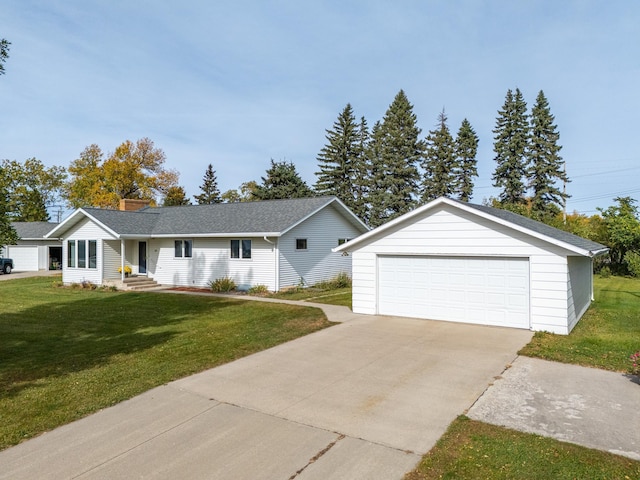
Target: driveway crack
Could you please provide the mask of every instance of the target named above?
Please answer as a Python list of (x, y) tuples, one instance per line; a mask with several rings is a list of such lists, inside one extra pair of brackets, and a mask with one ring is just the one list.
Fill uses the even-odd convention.
[(345, 438), (345, 435), (339, 433), (339, 436), (333, 441), (328, 444), (325, 448), (321, 450), (309, 460), (307, 464), (293, 474), (288, 480), (293, 480), (297, 477), (307, 468), (318, 460), (323, 456), (340, 441)]

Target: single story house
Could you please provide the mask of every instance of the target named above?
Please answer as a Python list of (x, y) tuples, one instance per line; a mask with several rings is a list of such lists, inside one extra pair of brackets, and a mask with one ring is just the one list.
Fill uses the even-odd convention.
[(18, 235), (19, 239), (15, 245), (5, 245), (2, 249), (2, 255), (13, 260), (15, 271), (33, 271), (53, 269), (57, 269), (61, 267), (62, 254), (62, 244), (59, 238), (52, 237), (46, 238), (45, 236), (54, 228), (59, 224), (51, 222), (12, 222), (12, 225)]
[(316, 197), (309, 198), (221, 204), (129, 209), (132, 202), (124, 201), (120, 210), (84, 208), (76, 210), (47, 235), (62, 238), (63, 282), (68, 284), (86, 281), (99, 285), (124, 282), (125, 267), (129, 267), (134, 275), (149, 277), (161, 285), (205, 287), (214, 279), (232, 277), (241, 290), (261, 284), (274, 291), (301, 284), (309, 285), (332, 278), (342, 272), (350, 275), (352, 258), (331, 251), (334, 247), (369, 230), (337, 197)]
[(338, 252), (352, 255), (353, 309), (355, 313), (403, 316), (439, 320), (511, 327), (568, 334), (588, 308), (593, 297), (593, 258), (607, 252), (607, 247), (507, 211), (445, 198), (439, 198), (333, 249)]

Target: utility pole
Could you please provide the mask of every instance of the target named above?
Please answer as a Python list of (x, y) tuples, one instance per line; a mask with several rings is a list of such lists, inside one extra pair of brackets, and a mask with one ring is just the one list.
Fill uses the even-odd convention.
[(566, 207), (566, 176), (566, 161), (567, 160), (563, 161), (563, 174), (564, 172), (563, 179), (563, 225), (566, 225), (567, 216)]

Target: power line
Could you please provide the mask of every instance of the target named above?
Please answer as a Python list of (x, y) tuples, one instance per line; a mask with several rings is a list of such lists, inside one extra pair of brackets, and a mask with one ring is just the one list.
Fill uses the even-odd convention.
[(572, 179), (585, 177), (592, 176), (604, 175), (608, 174), (617, 173), (640, 169), (640, 165), (635, 167), (631, 167), (622, 169), (605, 171), (604, 172), (592, 173), (577, 175), (572, 175), (571, 178)]

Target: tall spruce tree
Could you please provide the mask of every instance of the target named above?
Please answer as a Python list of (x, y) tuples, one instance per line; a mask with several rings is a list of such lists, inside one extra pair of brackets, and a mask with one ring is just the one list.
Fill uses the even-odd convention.
[(380, 138), (374, 138), (376, 154), (371, 157), (372, 163), (372, 189), (370, 193), (371, 212), (370, 225), (375, 226), (380, 225), (391, 219), (407, 212), (414, 206), (419, 192), (418, 186), (419, 180), (418, 166), (421, 161), (424, 151), (424, 144), (419, 138), (421, 131), (417, 126), (417, 119), (412, 106), (403, 90), (400, 90), (386, 112), (376, 134)]
[(457, 134), (455, 142), (455, 153), (458, 168), (456, 184), (456, 193), (459, 199), (468, 203), (473, 194), (474, 182), (473, 177), (478, 177), (476, 156), (479, 142), (479, 138), (466, 117), (462, 122)]
[(211, 163), (209, 164), (205, 172), (203, 179), (203, 183), (200, 187), (202, 193), (198, 195), (194, 195), (194, 198), (198, 204), (213, 204), (222, 202), (220, 191), (218, 187), (216, 173)]
[(316, 173), (317, 179), (315, 187), (316, 192), (321, 195), (335, 195), (345, 203), (353, 211), (356, 203), (355, 191), (353, 187), (356, 165), (358, 161), (359, 135), (358, 129), (351, 105), (347, 104), (334, 123), (332, 129), (326, 130), (326, 137), (327, 142), (320, 152), (317, 157), (319, 169)]
[(365, 116), (362, 116), (358, 128), (358, 141), (357, 141), (352, 183), (354, 198), (353, 212), (362, 220), (366, 222), (369, 216), (369, 209), (368, 198), (370, 189), (369, 180), (371, 169), (367, 153), (368, 143), (370, 138), (370, 134)]
[(267, 176), (262, 178), (262, 184), (256, 186), (252, 193), (255, 198), (259, 200), (264, 200), (311, 197), (315, 194), (302, 179), (298, 173), (295, 166), (292, 162), (282, 161), (276, 162), (271, 158), (271, 166), (266, 172)]
[(531, 214), (534, 219), (544, 220), (557, 215), (569, 196), (558, 186), (558, 182), (569, 182), (562, 158), (559, 154), (562, 147), (558, 144), (559, 136), (547, 99), (541, 89), (531, 112), (529, 144), (527, 151), (529, 166), (528, 174), (530, 186), (532, 190), (531, 207)]
[(447, 117), (443, 108), (438, 117), (437, 128), (430, 131), (426, 139), (426, 148), (424, 158), (422, 163), (424, 174), (422, 196), (422, 201), (427, 202), (431, 200), (442, 196), (447, 197), (452, 197), (456, 191), (456, 176), (458, 167), (456, 162), (454, 141), (447, 124)]
[(497, 164), (493, 177), (493, 185), (502, 189), (499, 195), (499, 201), (504, 207), (520, 205), (526, 203), (526, 181), (528, 173), (526, 151), (529, 133), (529, 128), (526, 103), (519, 89), (516, 89), (515, 94), (509, 89), (506, 95), (504, 106), (498, 112), (494, 134), (494, 150), (496, 154), (495, 160)]

